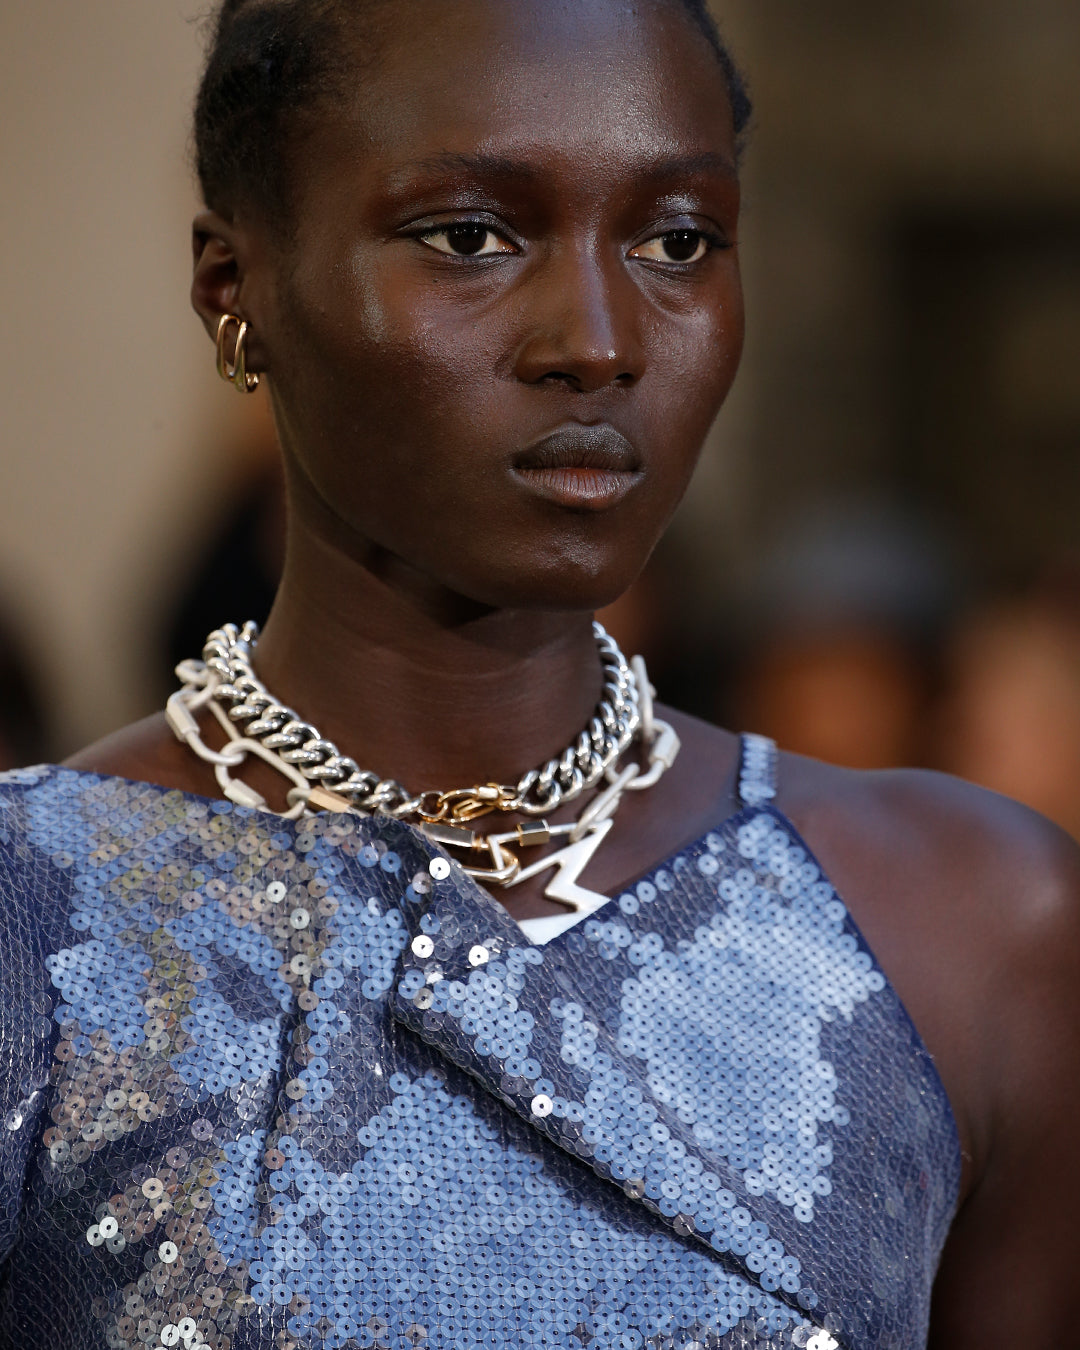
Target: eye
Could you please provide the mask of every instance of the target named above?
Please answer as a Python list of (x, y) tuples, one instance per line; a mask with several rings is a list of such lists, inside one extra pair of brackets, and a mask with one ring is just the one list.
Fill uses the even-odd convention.
[(651, 239), (631, 250), (630, 257), (654, 261), (685, 264), (699, 261), (710, 249), (712, 242), (701, 230), (680, 229), (666, 232)]
[(481, 222), (471, 221), (462, 221), (424, 232), (418, 236), (423, 242), (437, 251), (451, 256), (470, 257), (515, 253), (514, 247)]

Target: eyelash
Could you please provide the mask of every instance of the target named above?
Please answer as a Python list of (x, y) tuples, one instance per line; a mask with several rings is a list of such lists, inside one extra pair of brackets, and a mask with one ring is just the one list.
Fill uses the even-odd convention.
[(679, 234), (695, 234), (708, 245), (702, 258), (692, 261), (688, 260), (681, 262), (677, 260), (638, 259), (640, 261), (658, 264), (666, 270), (688, 270), (700, 264), (715, 250), (722, 251), (730, 248), (729, 242), (718, 233), (705, 227), (691, 226), (683, 226), (662, 231), (642, 241), (634, 248), (641, 248), (655, 240), (661, 240), (670, 235)]
[[(481, 218), (463, 217), (439, 226), (417, 231), (412, 236), (423, 242), (432, 236), (443, 234), (456, 227), (470, 225), (479, 227), (506, 243), (510, 243), (516, 250), (519, 246), (504, 236), (492, 223)], [(447, 253), (429, 246), (442, 256), (458, 262), (477, 261), (476, 255)], [(504, 252), (494, 254), (480, 255), (483, 258), (512, 256)]]
[[(635, 260), (645, 262), (669, 271), (684, 271), (697, 266), (714, 250), (725, 250), (731, 247), (728, 241), (716, 232), (705, 227), (692, 226), (664, 230), (636, 244), (633, 248), (640, 248), (656, 239), (662, 239), (669, 234), (690, 233), (698, 234), (708, 247), (702, 258), (695, 261), (680, 262), (675, 260), (641, 259)], [(467, 225), (478, 226), (520, 252), (519, 245), (508, 239), (491, 223), (481, 218), (463, 217), (439, 226), (414, 232), (413, 237), (422, 242), (433, 236), (445, 233), (456, 226)], [(432, 245), (427, 245), (432, 251), (458, 264), (479, 263), (515, 255), (503, 251), (485, 254), (458, 254), (437, 249)]]

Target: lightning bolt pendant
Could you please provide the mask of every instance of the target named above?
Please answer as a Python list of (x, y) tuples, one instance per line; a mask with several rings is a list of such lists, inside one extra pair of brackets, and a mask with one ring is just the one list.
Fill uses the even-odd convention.
[(522, 870), (511, 884), (515, 885), (556, 866), (559, 870), (545, 888), (544, 895), (571, 907), (568, 913), (521, 920), (519, 925), (527, 938), (535, 945), (543, 945), (610, 902), (610, 897), (581, 886), (576, 882), (615, 822), (609, 818), (595, 826), (580, 840), (565, 847)]

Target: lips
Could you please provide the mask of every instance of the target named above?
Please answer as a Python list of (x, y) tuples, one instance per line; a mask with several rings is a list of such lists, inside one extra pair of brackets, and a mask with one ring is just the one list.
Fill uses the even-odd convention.
[(642, 477), (641, 455), (624, 436), (608, 423), (590, 425), (575, 423), (559, 427), (515, 456), (511, 466), (515, 476), (532, 491), (552, 502), (581, 510), (604, 510), (620, 502)]

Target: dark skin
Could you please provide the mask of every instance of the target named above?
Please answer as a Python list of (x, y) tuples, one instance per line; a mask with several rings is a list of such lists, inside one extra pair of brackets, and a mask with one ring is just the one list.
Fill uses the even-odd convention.
[[(324, 110), (295, 158), (293, 228), (286, 239), (252, 209), (196, 219), (193, 303), (211, 332), (226, 311), (251, 323), (248, 369), (266, 374), (285, 455), (291, 514), (284, 582), (258, 649), (257, 670), (270, 688), (361, 762), (417, 788), (512, 780), (571, 741), (591, 713), (600, 683), (588, 616), (632, 581), (675, 508), (739, 360), (743, 320), (736, 245), (738, 182), (730, 111), (716, 58), (678, 5), (657, 0), (630, 10), (606, 0), (561, 7), (542, 1), (448, 0), (397, 28), (380, 9), (370, 21), (378, 57), (357, 91)], [(1080, 1198), (1080, 1073), (1080, 851), (1051, 825), (1017, 805), (940, 776), (912, 772), (859, 774), (784, 755), (779, 800), (842, 894), (934, 1056), (957, 1116), (964, 1154), (963, 1199), (936, 1288), (931, 1345), (963, 1350), (1018, 1336), (1027, 1350), (1080, 1344), (1072, 1313), (1071, 1272), (1080, 1250), (1071, 1212)], [(676, 767), (650, 792), (629, 797), (583, 882), (611, 894), (732, 812), (736, 738), (667, 709), (684, 742)], [(155, 717), (74, 756), (73, 766), (216, 796), (216, 781)], [(633, 451), (614, 482), (583, 468), (545, 476), (522, 468), (522, 451), (557, 426), (612, 426)], [(539, 884), (497, 894), (517, 918), (552, 911)], [(250, 781), (270, 791), (274, 775), (257, 766)]]

